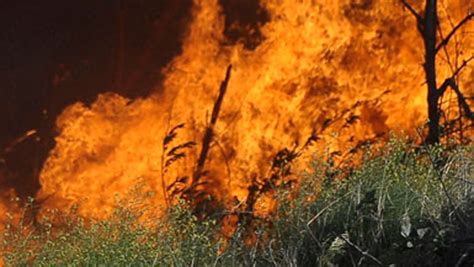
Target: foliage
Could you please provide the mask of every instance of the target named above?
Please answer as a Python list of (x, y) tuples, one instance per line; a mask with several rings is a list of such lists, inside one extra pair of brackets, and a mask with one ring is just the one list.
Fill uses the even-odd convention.
[[(65, 224), (58, 226), (46, 220), (33, 226), (24, 224), (9, 225), (3, 236), (4, 261), (8, 265), (18, 266), (29, 265), (60, 265), (209, 266), (385, 266), (392, 264), (399, 266), (460, 266), (474, 262), (471, 249), (474, 238), (474, 226), (472, 190), (473, 148), (468, 146), (451, 148), (444, 148), (440, 146), (420, 147), (393, 140), (381, 150), (368, 149), (363, 161), (357, 170), (342, 170), (327, 162), (315, 160), (312, 165), (312, 171), (302, 174), (302, 182), (297, 186), (280, 188), (276, 195), (278, 207), (268, 219), (248, 225), (238, 225), (230, 238), (223, 239), (220, 216), (210, 216), (200, 220), (193, 213), (189, 203), (181, 201), (151, 226), (143, 223), (143, 211), (119, 204), (114, 214), (105, 220), (93, 221), (82, 219), (73, 212), (64, 217)], [(348, 175), (342, 180), (341, 174)]]
[[(398, 266), (434, 266), (443, 265), (454, 266), (463, 254), (469, 252), (470, 247), (457, 244), (459, 236), (470, 237), (474, 235), (473, 228), (466, 225), (474, 223), (469, 216), (472, 191), (472, 148), (458, 148), (447, 150), (440, 147), (421, 148), (408, 146), (400, 142), (392, 142), (374, 157), (369, 151), (362, 166), (347, 179), (323, 183), (317, 200), (307, 203), (303, 200), (311, 194), (313, 186), (303, 187), (296, 202), (284, 204), (280, 206), (281, 219), (277, 223), (275, 241), (279, 243), (280, 253), (279, 258), (285, 261), (284, 265), (290, 265), (289, 261), (308, 266), (371, 266), (396, 264)], [(313, 165), (316, 170), (328, 167), (320, 164)], [(311, 181), (312, 173), (306, 181)]]

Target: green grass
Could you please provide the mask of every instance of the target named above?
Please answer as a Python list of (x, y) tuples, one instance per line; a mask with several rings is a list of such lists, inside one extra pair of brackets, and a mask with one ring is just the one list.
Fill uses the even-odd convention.
[[(312, 172), (301, 174), (304, 181), (297, 190), (278, 189), (277, 195), (279, 206), (269, 220), (255, 220), (252, 224), (238, 227), (231, 239), (225, 240), (220, 233), (220, 220), (213, 216), (203, 220), (196, 217), (187, 203), (183, 202), (171, 209), (167, 215), (157, 220), (156, 227), (143, 227), (138, 221), (144, 211), (120, 206), (107, 220), (92, 222), (73, 215), (68, 216), (61, 227), (56, 228), (45, 222), (35, 227), (18, 225), (10, 225), (3, 235), (4, 260), (7, 265), (16, 266), (32, 265), (45, 266), (56, 265), (187, 266), (386, 266), (393, 264), (400, 266), (463, 266), (474, 263), (474, 253), (469, 238), (474, 238), (473, 187), (473, 147), (467, 146), (447, 149), (442, 147), (421, 148), (393, 140), (381, 150), (368, 150), (362, 165), (355, 170), (337, 169), (323, 161), (314, 161)], [(245, 245), (250, 233), (254, 238), (253, 244)], [(349, 173), (345, 179), (340, 179), (342, 173)]]

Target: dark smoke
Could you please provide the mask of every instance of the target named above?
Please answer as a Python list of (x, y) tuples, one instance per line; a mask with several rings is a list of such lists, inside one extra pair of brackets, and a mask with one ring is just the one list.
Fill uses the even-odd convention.
[(224, 34), (227, 38), (230, 44), (242, 43), (246, 49), (252, 50), (255, 49), (264, 39), (260, 29), (261, 25), (262, 26), (270, 20), (269, 13), (262, 7), (260, 5), (258, 0), (219, 0), (225, 16), (225, 27)]

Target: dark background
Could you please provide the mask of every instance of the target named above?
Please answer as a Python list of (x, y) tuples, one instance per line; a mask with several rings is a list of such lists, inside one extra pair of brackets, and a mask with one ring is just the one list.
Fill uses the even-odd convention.
[[(58, 0), (36, 1), (0, 1), (0, 153), (1, 167), (7, 170), (7, 177), (0, 177), (0, 187), (15, 187), (20, 196), (34, 195), (38, 187), (37, 175), (49, 151), (54, 144), (54, 120), (64, 107), (77, 101), (91, 103), (100, 92), (113, 91), (132, 98), (148, 94), (153, 86), (162, 79), (159, 70), (180, 52), (181, 42), (190, 14), (192, 0), (114, 0), (92, 0), (70, 1)], [(18, 138), (31, 129), (36, 129), (39, 133), (18, 143)]]
[[(181, 44), (191, 17), (192, 0), (47, 0), (43, 1), (29, 0), (18, 0), (10, 1), (0, 0), (0, 191), (13, 187), (21, 198), (34, 195), (39, 188), (38, 175), (50, 149), (54, 146), (54, 120), (66, 106), (78, 101), (90, 103), (102, 92), (115, 92), (131, 98), (148, 95), (153, 88), (157, 88), (162, 78), (160, 71), (171, 59), (180, 53)], [(241, 41), (247, 49), (253, 49), (263, 40), (258, 26), (268, 21), (269, 15), (259, 5), (258, 0), (219, 0), (225, 15), (225, 45)], [(35, 128), (37, 135), (21, 139), (27, 131)]]

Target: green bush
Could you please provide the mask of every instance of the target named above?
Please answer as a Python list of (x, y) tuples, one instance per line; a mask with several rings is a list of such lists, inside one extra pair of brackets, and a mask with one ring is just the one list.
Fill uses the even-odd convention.
[(108, 219), (99, 221), (87, 221), (71, 213), (64, 217), (66, 223), (59, 228), (52, 231), (52, 223), (45, 222), (34, 227), (9, 226), (4, 234), (3, 243), (5, 249), (4, 260), (7, 265), (14, 266), (36, 265), (41, 266), (61, 265), (76, 266), (96, 265), (107, 266), (150, 266), (154, 265), (163, 266), (200, 266), (205, 263), (210, 262), (217, 253), (218, 242), (213, 242), (217, 232), (216, 224), (209, 220), (200, 221), (191, 213), (191, 209), (183, 202), (178, 205), (156, 224), (156, 227), (145, 227), (140, 219), (143, 212), (137, 212), (128, 208), (118, 207)]
[[(275, 195), (278, 205), (277, 210), (265, 221), (238, 226), (231, 240), (222, 240), (219, 216), (210, 216), (206, 219), (198, 219), (186, 202), (181, 202), (170, 210), (167, 215), (158, 220), (155, 227), (145, 227), (139, 221), (144, 211), (140, 209), (119, 206), (111, 217), (102, 221), (86, 221), (73, 213), (66, 216), (66, 223), (53, 231), (51, 223), (44, 222), (35, 226), (10, 225), (3, 235), (4, 261), (9, 266), (36, 265), (40, 266), (61, 265), (81, 266), (86, 265), (179, 266), (390, 266), (463, 266), (474, 261), (471, 248), (474, 239), (473, 186), (472, 172), (474, 164), (472, 147), (468, 146), (447, 149), (442, 147), (419, 147), (393, 140), (380, 150), (368, 149), (363, 161), (356, 170), (338, 169), (323, 161), (313, 161), (313, 171), (302, 174), (302, 182), (297, 189), (278, 189)], [(245, 244), (250, 232), (255, 237), (252, 245)]]
[[(473, 224), (471, 213), (472, 207), (472, 168), (474, 164), (472, 157), (472, 147), (457, 148), (448, 150), (439, 147), (423, 148), (410, 146), (400, 142), (392, 142), (380, 150), (374, 152), (375, 156), (369, 150), (361, 167), (351, 173), (347, 179), (331, 181), (321, 170), (327, 174), (330, 166), (319, 163), (314, 164), (314, 173), (306, 175), (306, 186), (302, 186), (297, 199), (289, 203), (282, 202), (272, 235), (274, 248), (265, 250), (262, 256), (268, 262), (275, 262), (279, 265), (318, 266), (387, 266), (391, 264), (398, 266), (437, 266), (442, 265), (453, 266), (460, 262), (462, 255), (470, 252), (470, 246), (456, 246), (459, 236), (474, 237), (474, 231), (467, 224)], [(303, 201), (314, 193), (314, 186), (319, 180), (322, 185), (318, 199), (309, 203)]]

